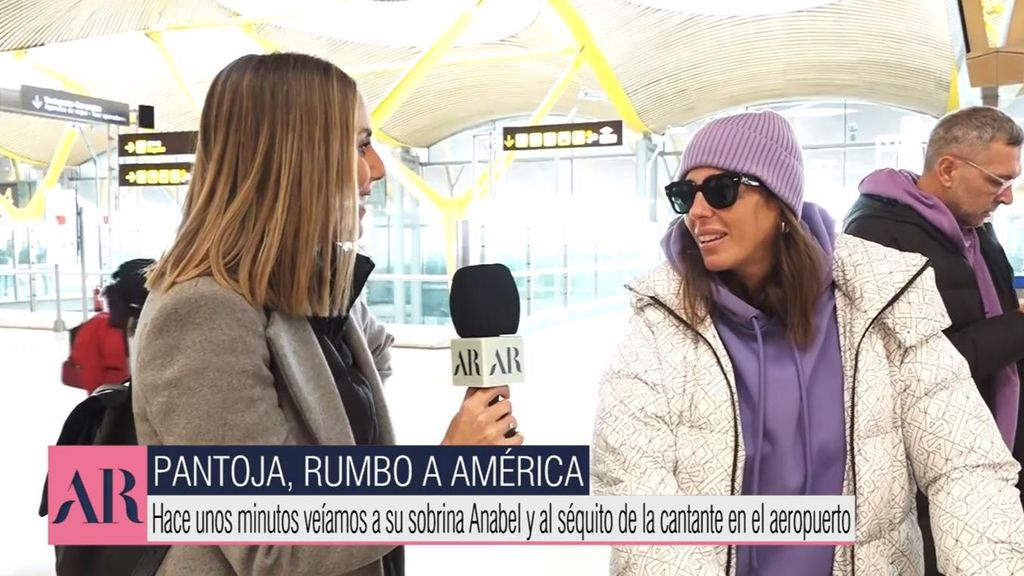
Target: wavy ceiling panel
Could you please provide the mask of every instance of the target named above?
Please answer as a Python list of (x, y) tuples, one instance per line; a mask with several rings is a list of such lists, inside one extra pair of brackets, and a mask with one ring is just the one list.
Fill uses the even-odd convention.
[[(946, 3), (934, 0), (841, 0), (804, 12), (745, 18), (706, 16), (645, 7), (623, 0), (574, 0), (576, 6), (643, 121), (656, 132), (735, 106), (806, 97), (854, 98), (887, 103), (937, 115), (944, 110), (953, 55)], [(214, 0), (78, 0), (72, 1), (0, 0), (0, 52), (29, 48), (33, 79), (47, 69), (80, 84), (92, 95), (156, 106), (159, 130), (195, 129), (198, 110), (213, 74), (238, 55), (261, 51), (261, 44), (322, 56), (354, 75), (371, 107), (386, 96), (421, 51), (412, 47), (381, 47), (310, 35), (270, 23), (255, 25), (251, 35), (229, 25), (163, 32), (172, 61), (180, 68), (184, 86), (171, 75), (168, 61), (144, 32), (199, 21), (210, 23), (234, 16)], [(432, 144), (459, 130), (498, 118), (530, 114), (572, 59), (572, 38), (553, 11), (544, 7), (530, 25), (511, 37), (481, 45), (455, 47), (381, 128), (396, 140), (419, 146)], [(0, 113), (0, 147), (39, 161), (48, 161), (60, 131), (60, 122)], [(601, 91), (596, 75), (585, 66), (553, 110), (563, 114), (575, 109), (583, 117), (608, 118), (616, 115), (609, 103), (579, 98), (581, 90)], [(88, 161), (84, 147), (77, 146), (71, 163)], [(438, 3), (455, 17), (458, 5)], [(19, 70), (8, 61), (3, 69)], [(513, 52), (529, 56), (511, 59)]]

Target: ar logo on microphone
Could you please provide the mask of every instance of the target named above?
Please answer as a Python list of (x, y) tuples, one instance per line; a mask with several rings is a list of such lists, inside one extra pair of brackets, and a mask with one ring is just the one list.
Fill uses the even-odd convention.
[[(519, 348), (509, 346), (502, 349), (496, 349), (488, 367), (488, 376), (522, 374), (522, 369)], [(463, 375), (468, 376), (481, 376), (480, 354), (475, 348), (459, 350), (453, 376)]]
[[(101, 494), (102, 514), (102, 520), (97, 516), (96, 509), (79, 471), (75, 471), (69, 489), (74, 493), (72, 498), (64, 501), (61, 505), (52, 524), (60, 524), (66, 521), (72, 509), (77, 503), (80, 507), (86, 524), (95, 524), (99, 523), (108, 524), (115, 522), (113, 512), (115, 499), (114, 486), (115, 469), (109, 468), (101, 468), (102, 476), (102, 490)], [(139, 506), (135, 499), (128, 494), (137, 486), (135, 476), (127, 470), (118, 467), (117, 471), (121, 473), (122, 481), (121, 490), (115, 495), (123, 500), (126, 519), (131, 522), (141, 524), (139, 516)]]
[(474, 349), (464, 349), (458, 351), (457, 361), (454, 368), (453, 376), (459, 376), (461, 374), (467, 376), (480, 376), (479, 352)]

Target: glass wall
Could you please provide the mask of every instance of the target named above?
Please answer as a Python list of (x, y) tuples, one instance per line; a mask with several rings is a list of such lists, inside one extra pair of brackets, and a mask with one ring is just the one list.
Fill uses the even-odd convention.
[[(624, 282), (658, 262), (658, 223), (648, 221), (647, 203), (637, 195), (636, 164), (632, 143), (601, 149), (521, 152), (500, 176), (488, 178), (488, 166), (503, 159), (499, 146), (502, 125), (525, 123), (525, 118), (488, 123), (455, 135), (420, 153), (416, 168), (426, 183), (446, 197), (461, 196), (481, 181), (487, 192), (470, 207), (465, 224), (458, 227), (460, 265), (499, 262), (510, 268), (518, 284), (524, 318), (539, 322), (583, 314), (609, 306), (625, 306)], [(418, 195), (391, 174), (374, 195), (375, 211), (367, 217), (368, 230), (363, 239), (364, 249), (379, 263), (368, 289), (369, 304), (386, 321), (404, 323), (447, 324), (449, 320), (446, 254), (446, 224), (440, 211), (430, 203), (417, 200)], [(401, 272), (393, 263), (404, 262)], [(566, 119), (547, 119), (553, 124)]]
[[(103, 285), (110, 273), (123, 261), (139, 257), (158, 257), (170, 243), (180, 219), (180, 203), (185, 194), (185, 187), (138, 188), (110, 186), (107, 153), (100, 153), (99, 158), (99, 175), (92, 160), (79, 166), (66, 169), (56, 187), (47, 192), (41, 220), (22, 222), (0, 208), (0, 306), (53, 311), (57, 292), (55, 266), (59, 266), (61, 298), (65, 311), (82, 311), (83, 290), (90, 301), (92, 290)], [(12, 189), (15, 208), (21, 208), (28, 204), (44, 175), (44, 168), (19, 164), (17, 188), (6, 178), (14, 173), (13, 162), (0, 156), (0, 196)], [(84, 289), (80, 278), (83, 267), (87, 276)], [(30, 192), (18, 195), (19, 187)]]

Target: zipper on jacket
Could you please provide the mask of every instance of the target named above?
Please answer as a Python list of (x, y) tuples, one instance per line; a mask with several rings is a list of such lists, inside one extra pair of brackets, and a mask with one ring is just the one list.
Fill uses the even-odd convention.
[[(858, 491), (857, 481), (856, 452), (854, 448), (854, 439), (856, 415), (856, 406), (857, 398), (856, 393), (860, 351), (862, 343), (879, 317), (897, 302), (922, 274), (930, 267), (930, 262), (926, 262), (911, 278), (882, 308), (871, 320), (858, 341), (855, 351), (853, 370), (853, 380), (851, 384), (851, 399), (849, 445), (851, 460), (851, 471), (853, 494), (856, 500)], [(851, 576), (856, 576), (856, 561), (855, 557), (856, 541), (856, 536), (855, 541), (851, 548)]]
[[(924, 272), (931, 266), (927, 261), (873, 317), (859, 339), (855, 351), (853, 370), (853, 380), (851, 384), (851, 402), (850, 429), (848, 442), (851, 458), (851, 473), (853, 493), (856, 499), (857, 490), (856, 452), (854, 448), (854, 438), (856, 415), (856, 392), (860, 350), (864, 340), (879, 317), (895, 304)], [(711, 351), (725, 380), (729, 383), (728, 375), (720, 358), (708, 339), (672, 309), (657, 298), (641, 294), (627, 286), (628, 290), (649, 300), (703, 340)], [(736, 495), (736, 475), (738, 467), (738, 456), (739, 446), (736, 398), (732, 384), (728, 385), (733, 411), (733, 427), (734, 445), (730, 495)], [(731, 574), (733, 551), (733, 546), (727, 546), (726, 576)], [(851, 548), (851, 576), (856, 576), (855, 543)]]
[[(739, 434), (738, 414), (739, 410), (736, 397), (736, 393), (720, 358), (709, 340), (672, 309), (657, 298), (641, 294), (626, 285), (628, 290), (649, 300), (703, 340), (712, 353), (727, 385), (729, 392), (732, 409), (733, 429), (733, 453), (730, 488), (730, 496), (736, 496), (736, 477), (738, 468)], [(727, 546), (727, 560), (725, 574), (729, 576), (731, 572), (734, 549), (734, 546)]]

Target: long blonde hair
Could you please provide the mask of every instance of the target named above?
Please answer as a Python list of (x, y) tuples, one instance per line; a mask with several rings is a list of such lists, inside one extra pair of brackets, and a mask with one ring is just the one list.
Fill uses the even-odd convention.
[(179, 283), (201, 276), (212, 276), (215, 281), (243, 296), (253, 307), (277, 309), (290, 314), (328, 316), (344, 312), (349, 298), (354, 252), (339, 249), (339, 243), (353, 244), (358, 238), (357, 191), (357, 89), (354, 81), (333, 64), (311, 56), (296, 54), (247, 55), (226, 66), (211, 83), (202, 113), (196, 160), (181, 223), (173, 245), (147, 276), (150, 290), (166, 290)]

